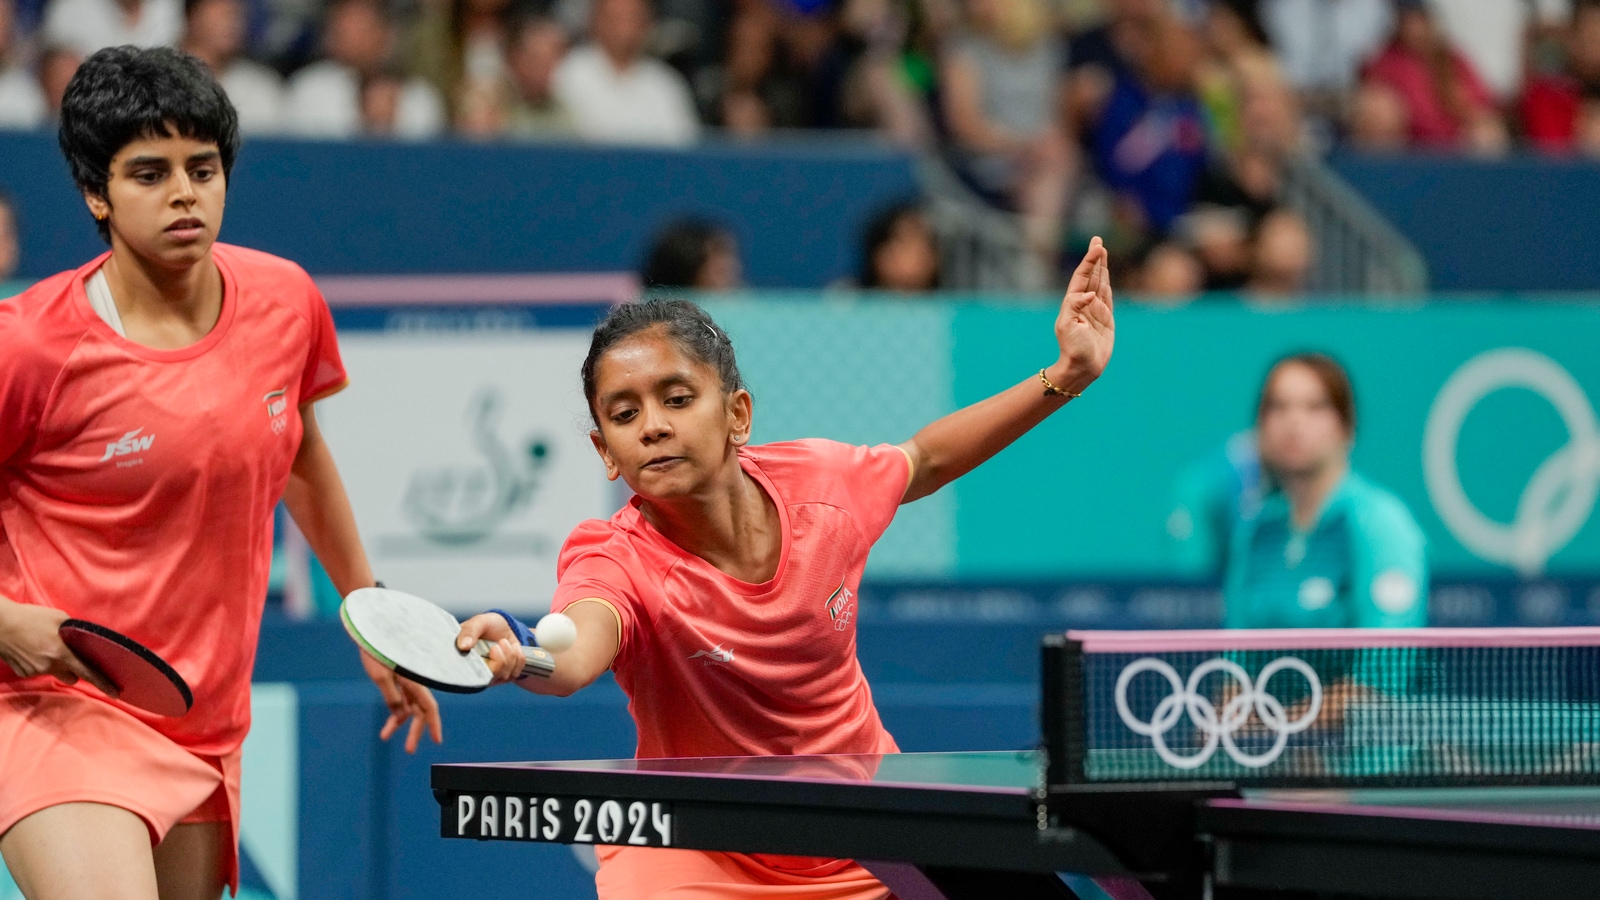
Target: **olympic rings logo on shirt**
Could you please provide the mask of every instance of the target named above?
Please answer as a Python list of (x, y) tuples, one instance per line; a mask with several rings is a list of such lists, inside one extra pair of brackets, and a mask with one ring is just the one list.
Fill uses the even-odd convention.
[[(1433, 402), (1425, 426), (1423, 453), (1425, 481), (1429, 496), (1446, 527), (1467, 548), (1487, 561), (1509, 565), (1525, 575), (1541, 574), (1550, 558), (1571, 542), (1593, 514), (1600, 491), (1600, 422), (1587, 394), (1572, 375), (1556, 361), (1531, 349), (1506, 347), (1478, 354), (1451, 374)], [(1506, 524), (1487, 517), (1466, 494), (1457, 465), (1458, 444), (1465, 419), (1488, 395), (1513, 387), (1531, 391), (1553, 406), (1569, 433), (1568, 442), (1541, 462), (1520, 495), (1512, 522)]]
[[(1175, 769), (1190, 770), (1200, 767), (1212, 757), (1220, 743), (1230, 757), (1243, 766), (1260, 769), (1274, 762), (1286, 748), (1289, 736), (1307, 730), (1320, 714), (1323, 695), (1321, 682), (1312, 667), (1299, 658), (1285, 656), (1268, 663), (1254, 682), (1240, 664), (1224, 658), (1213, 658), (1196, 667), (1185, 684), (1172, 665), (1155, 657), (1140, 658), (1124, 668), (1117, 680), (1114, 697), (1119, 717), (1133, 732), (1149, 737), (1159, 757)], [(1140, 720), (1129, 707), (1127, 693), (1133, 678), (1146, 671), (1158, 674), (1167, 680), (1172, 692), (1157, 704), (1149, 721)], [(1265, 689), (1273, 676), (1287, 669), (1299, 673), (1307, 682), (1311, 692), (1308, 707), (1291, 721), (1283, 703)], [(1177, 725), (1184, 712), (1206, 741), (1197, 753), (1185, 757), (1167, 746), (1165, 735)], [(1276, 736), (1271, 747), (1254, 755), (1239, 747), (1233, 737), (1253, 715)], [(1203, 678), (1219, 671), (1237, 682), (1238, 692), (1228, 699), (1219, 714), (1214, 703), (1198, 691)]]

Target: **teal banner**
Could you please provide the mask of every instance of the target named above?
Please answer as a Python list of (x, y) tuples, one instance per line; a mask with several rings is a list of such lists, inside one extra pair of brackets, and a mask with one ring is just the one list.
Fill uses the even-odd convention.
[[(871, 571), (878, 577), (1046, 578), (1161, 577), (1178, 574), (1166, 533), (1178, 473), (1251, 425), (1262, 378), (1274, 358), (1299, 350), (1327, 351), (1348, 366), (1358, 398), (1354, 467), (1404, 500), (1427, 534), (1433, 573), (1450, 577), (1600, 573), (1600, 525), (1593, 514), (1600, 487), (1600, 428), (1591, 398), (1600, 395), (1600, 307), (1582, 302), (1440, 302), (1389, 307), (1325, 306), (1269, 311), (1241, 305), (1203, 304), (1167, 311), (1121, 306), (1115, 356), (1105, 376), (1081, 398), (951, 489), (907, 507), (880, 546)], [(707, 304), (733, 337), (756, 402), (757, 440), (820, 436), (863, 443), (904, 441), (927, 421), (1027, 378), (1054, 359), (1054, 302), (845, 301), (811, 296)]]

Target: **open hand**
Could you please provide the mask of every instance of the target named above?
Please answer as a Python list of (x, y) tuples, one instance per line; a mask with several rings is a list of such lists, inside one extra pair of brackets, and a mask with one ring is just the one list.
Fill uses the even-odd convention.
[(1114, 341), (1113, 297), (1108, 264), (1108, 253), (1101, 239), (1095, 236), (1091, 242), (1089, 250), (1072, 275), (1055, 324), (1055, 330), (1061, 355), (1057, 363), (1047, 373), (1054, 384), (1075, 393), (1080, 392), (1103, 372), (1111, 357)]
[(360, 654), (363, 666), (368, 676), (378, 688), (389, 710), (389, 717), (380, 731), (380, 739), (386, 741), (403, 725), (410, 721), (410, 726), (405, 743), (406, 752), (415, 753), (424, 729), (428, 731), (435, 744), (442, 744), (442, 721), (437, 702), (426, 687), (398, 676), (363, 650)]

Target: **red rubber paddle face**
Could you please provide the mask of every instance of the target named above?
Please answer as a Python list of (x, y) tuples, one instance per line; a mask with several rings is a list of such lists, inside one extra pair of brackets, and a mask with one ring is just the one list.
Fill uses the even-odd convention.
[(193, 705), (192, 693), (183, 678), (168, 664), (148, 648), (113, 630), (83, 620), (69, 619), (61, 624), (59, 631), (64, 643), (82, 660), (95, 667), (120, 689), (120, 701), (162, 716), (177, 717), (185, 715)]

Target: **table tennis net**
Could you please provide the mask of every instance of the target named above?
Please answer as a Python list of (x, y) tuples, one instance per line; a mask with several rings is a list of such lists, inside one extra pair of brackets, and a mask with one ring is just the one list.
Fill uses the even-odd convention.
[(1051, 783), (1223, 781), (1262, 786), (1395, 786), (1600, 783), (1600, 629), (1420, 629), (1388, 631), (1072, 633), (1045, 642), (1045, 739)]

